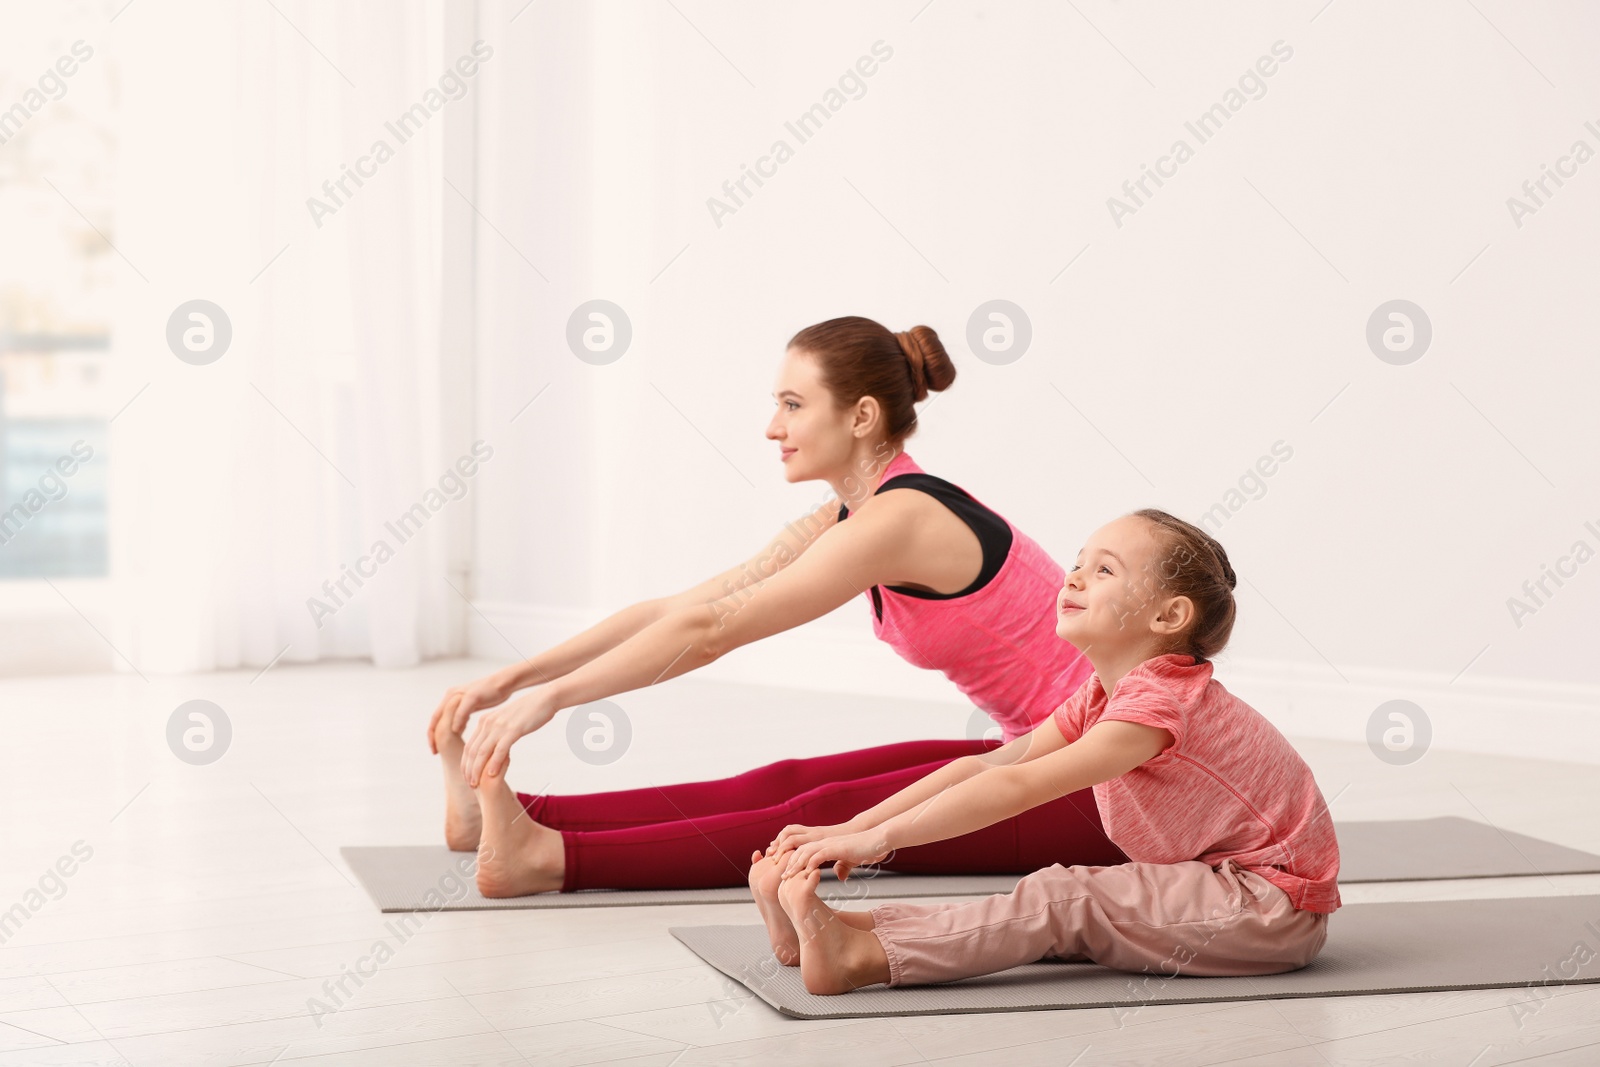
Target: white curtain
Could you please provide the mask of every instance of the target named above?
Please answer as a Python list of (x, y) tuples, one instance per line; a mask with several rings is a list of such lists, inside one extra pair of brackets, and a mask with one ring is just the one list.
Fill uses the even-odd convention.
[[(451, 583), (452, 544), (469, 533), (470, 493), (456, 498), (452, 467), (471, 445), (444, 434), (446, 378), (470, 353), (441, 357), (441, 204), (446, 195), (443, 128), (473, 102), (454, 98), (403, 143), (385, 125), (423, 98), (456, 56), (445, 54), (442, 4), (272, 2), (134, 4), (107, 33), (123, 75), (114, 241), (124, 261), (113, 338), (116, 386), (130, 401), (112, 423), (108, 451), (114, 624), (108, 637), (122, 660), (145, 672), (201, 671), (352, 656), (396, 667), (462, 649), (464, 605)], [(197, 298), (218, 304), (232, 323), (232, 344), (214, 363), (192, 366), (167, 345), (168, 320), (178, 306)], [(393, 156), (361, 164), (381, 139)], [(346, 167), (371, 174), (358, 187)], [(337, 198), (324, 186), (345, 178)]]

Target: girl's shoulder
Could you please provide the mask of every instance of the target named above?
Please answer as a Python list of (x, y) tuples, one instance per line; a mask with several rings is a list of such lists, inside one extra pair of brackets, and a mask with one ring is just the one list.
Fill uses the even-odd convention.
[(1136, 675), (1169, 683), (1189, 683), (1202, 678), (1209, 682), (1213, 673), (1213, 664), (1209, 661), (1202, 661), (1188, 653), (1168, 653), (1152, 657), (1135, 666), (1125, 677), (1131, 678)]
[(1130, 670), (1118, 683), (1110, 700), (1114, 702), (1156, 699), (1186, 707), (1198, 705), (1209, 695), (1213, 684), (1213, 668), (1211, 663), (1183, 653), (1169, 653), (1147, 659)]

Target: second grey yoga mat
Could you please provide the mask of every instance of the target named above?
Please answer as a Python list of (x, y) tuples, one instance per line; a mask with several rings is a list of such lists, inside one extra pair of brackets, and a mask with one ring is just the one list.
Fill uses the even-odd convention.
[(988, 975), (928, 986), (872, 986), (835, 996), (816, 996), (805, 991), (797, 968), (776, 965), (764, 925), (673, 927), (668, 931), (710, 965), (746, 987), (782, 1014), (801, 1019), (821, 1019), (1106, 1007), (1126, 1007), (1130, 1012), (1145, 1004), (1233, 1001), (1526, 986), (1525, 999), (1509, 1005), (1513, 1011), (1536, 1011), (1552, 993), (1550, 986), (1600, 982), (1600, 895), (1346, 905), (1330, 916), (1328, 942), (1308, 967), (1284, 974), (1253, 977), (1202, 977), (1122, 972), (1088, 963), (1040, 961)]
[[(1600, 872), (1600, 856), (1457, 817), (1340, 824), (1336, 830), (1341, 852), (1340, 884)], [(667, 890), (589, 890), (493, 900), (479, 895), (471, 875), (474, 853), (450, 852), (441, 846), (344, 847), (340, 852), (382, 912), (727, 903), (750, 901), (747, 887)], [(819, 893), (831, 902), (1004, 893), (1014, 889), (1019, 875), (913, 875), (884, 871), (859, 871), (842, 884), (826, 869)]]

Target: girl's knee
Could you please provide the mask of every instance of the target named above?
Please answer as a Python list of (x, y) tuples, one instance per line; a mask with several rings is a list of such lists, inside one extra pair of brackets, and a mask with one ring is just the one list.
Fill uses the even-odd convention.
[(1123, 872), (1113, 869), (1084, 865), (1055, 863), (1034, 871), (1019, 880), (1018, 888), (1028, 887), (1028, 891), (1065, 897), (1093, 896), (1099, 894), (1116, 894), (1120, 892), (1119, 877)]
[(1307, 913), (1314, 914), (1312, 933), (1307, 937), (1303, 950), (1300, 955), (1300, 961), (1297, 968), (1307, 966), (1317, 957), (1325, 946), (1328, 934), (1329, 915), (1320, 913)]
[(1094, 889), (1083, 875), (1087, 868), (1054, 864), (1049, 867), (1037, 870), (1021, 878), (1009, 896), (1017, 910), (1041, 910), (1060, 911), (1077, 902), (1095, 897)]
[(1313, 962), (1324, 946), (1327, 938), (1328, 914), (1297, 910), (1289, 922), (1269, 923), (1254, 932), (1243, 948), (1245, 953), (1262, 961), (1259, 969), (1253, 972), (1262, 975), (1287, 973), (1305, 968)]

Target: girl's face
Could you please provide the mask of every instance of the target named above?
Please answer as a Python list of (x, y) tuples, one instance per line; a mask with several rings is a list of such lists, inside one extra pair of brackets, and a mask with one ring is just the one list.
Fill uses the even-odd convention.
[(832, 472), (848, 466), (855, 440), (851, 430), (853, 413), (851, 409), (837, 410), (832, 396), (823, 386), (817, 361), (798, 349), (789, 349), (783, 358), (774, 392), (775, 410), (765, 433), (766, 438), (777, 442), (786, 480), (792, 482), (826, 478)]
[(1164, 591), (1158, 576), (1162, 553), (1148, 521), (1136, 516), (1124, 516), (1098, 529), (1080, 551), (1073, 565), (1069, 567), (1057, 603), (1057, 634), (1082, 650), (1112, 655), (1131, 651), (1172, 631), (1171, 600)]

